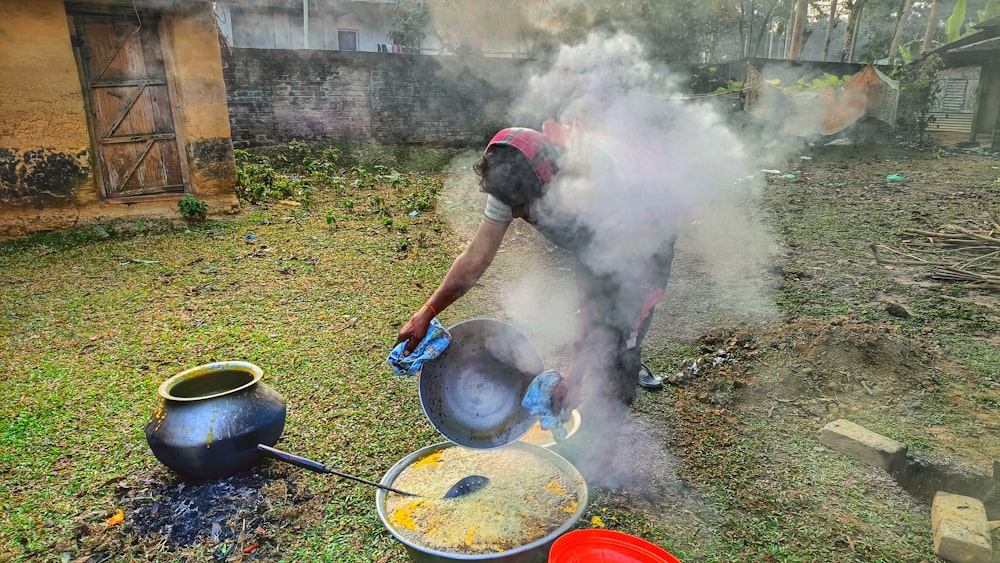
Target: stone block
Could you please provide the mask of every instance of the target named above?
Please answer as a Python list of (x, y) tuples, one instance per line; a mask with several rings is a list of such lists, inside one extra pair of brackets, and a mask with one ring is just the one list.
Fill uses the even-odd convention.
[(978, 499), (939, 491), (935, 495), (932, 506), (931, 517), (934, 550), (936, 555), (945, 560), (964, 563), (990, 563), (993, 557), (991, 537), (984, 504)]
[(820, 442), (834, 450), (843, 453), (867, 464), (892, 472), (905, 468), (907, 448), (905, 444), (880, 435), (850, 421), (843, 419), (839, 419), (826, 424), (821, 431), (819, 437)]

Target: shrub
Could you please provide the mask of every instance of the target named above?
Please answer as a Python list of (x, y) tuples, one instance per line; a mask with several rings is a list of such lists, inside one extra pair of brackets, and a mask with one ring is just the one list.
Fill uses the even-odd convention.
[(932, 55), (920, 61), (896, 67), (891, 76), (898, 81), (900, 89), (898, 102), (897, 121), (898, 129), (904, 136), (923, 144), (926, 127), (934, 121), (930, 111), (941, 88), (937, 73), (942, 67), (942, 61), (938, 55)]
[(204, 219), (206, 216), (208, 206), (206, 202), (197, 199), (191, 194), (185, 194), (177, 203), (179, 209), (183, 216), (187, 218), (193, 218)]

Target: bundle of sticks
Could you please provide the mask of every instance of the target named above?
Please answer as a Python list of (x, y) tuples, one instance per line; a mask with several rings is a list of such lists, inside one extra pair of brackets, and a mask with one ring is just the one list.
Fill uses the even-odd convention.
[[(871, 245), (877, 264), (934, 266), (930, 278), (945, 282), (964, 282), (977, 289), (1000, 290), (1000, 223), (993, 219), (984, 230), (969, 229), (953, 225), (944, 225), (936, 231), (912, 229), (903, 232), (904, 236), (911, 237), (903, 241), (903, 250), (897, 250), (878, 244)], [(899, 258), (889, 260), (879, 252), (884, 251)]]

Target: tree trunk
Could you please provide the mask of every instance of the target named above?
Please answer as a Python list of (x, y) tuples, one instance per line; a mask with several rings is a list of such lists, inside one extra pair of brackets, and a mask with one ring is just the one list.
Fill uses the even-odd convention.
[(855, 0), (850, 5), (844, 48), (842, 52), (841, 62), (851, 62), (854, 57), (854, 53), (859, 32), (865, 0)]
[(912, 0), (904, 0), (902, 8), (898, 15), (894, 35), (889, 49), (888, 58), (888, 64), (892, 65), (897, 55), (897, 52), (905, 21), (908, 19), (912, 6)]
[(830, 11), (823, 49), (822, 60), (825, 61), (828, 59), (830, 46), (832, 37), (832, 33), (837, 21), (836, 15), (837, 11), (838, 0), (831, 0), (830, 7)]
[[(745, 4), (745, 0), (740, 0), (740, 16), (737, 25), (737, 32), (738, 42), (740, 46), (740, 57), (745, 57), (749, 56), (747, 46), (744, 30), (744, 24), (746, 16)], [(753, 17), (751, 12), (751, 19)]]
[(857, 15), (853, 29), (851, 39), (850, 60), (855, 60), (856, 48), (857, 47), (861, 24), (863, 20), (863, 13), (865, 2), (865, 0), (860, 0)]
[[(778, 0), (771, 0), (771, 2), (767, 4), (762, 20), (757, 32), (757, 37), (754, 45), (751, 51), (752, 56), (756, 56), (759, 55), (764, 38), (768, 31), (773, 26), (770, 26), (772, 14)], [(770, 52), (768, 52), (766, 56), (770, 57)]]
[(791, 60), (799, 60), (803, 47), (805, 30), (808, 22), (807, 18), (808, 4), (808, 0), (796, 0), (794, 21), (791, 33), (791, 38), (787, 58)]
[(931, 43), (937, 28), (937, 16), (939, 4), (939, 0), (933, 0), (924, 35), (921, 53), (925, 53), (931, 50)]

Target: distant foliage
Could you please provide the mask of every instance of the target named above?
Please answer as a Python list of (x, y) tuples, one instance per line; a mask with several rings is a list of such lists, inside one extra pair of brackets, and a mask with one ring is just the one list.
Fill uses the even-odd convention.
[[(237, 165), (237, 180), (236, 193), (239, 198), (250, 203), (261, 203), (268, 200), (295, 199), (307, 203), (313, 191), (313, 183), (327, 176), (320, 172), (307, 175), (292, 174), (292, 175), (279, 174), (268, 160), (262, 157), (255, 157), (245, 150), (235, 150)], [(306, 166), (323, 166), (323, 162), (310, 160)], [(285, 159), (284, 155), (278, 155), (277, 159)], [(294, 151), (298, 148), (292, 145), (290, 149)]]
[[(253, 204), (262, 204), (273, 201), (309, 209), (318, 193), (331, 193), (341, 196), (336, 205), (322, 211), (327, 226), (333, 231), (350, 216), (380, 215), (382, 225), (391, 232), (406, 233), (408, 221), (399, 219), (402, 213), (420, 213), (434, 208), (440, 189), (440, 180), (427, 178), (424, 174), (443, 171), (460, 149), (439, 149), (410, 145), (380, 145), (356, 143), (339, 143), (333, 144), (292, 141), (283, 145), (235, 151), (238, 178), (237, 195), (241, 200)], [(384, 196), (373, 193), (382, 188), (397, 190), (400, 195), (394, 201), (402, 208), (393, 210)]]
[(966, 0), (958, 0), (954, 8), (952, 13), (946, 22), (946, 26), (945, 30), (947, 42), (953, 42), (961, 37), (967, 9)]
[(386, 37), (396, 45), (419, 49), (425, 35), (425, 29), (430, 19), (430, 12), (424, 0), (396, 0), (393, 7), (391, 28)]
[(1000, 17), (1000, 0), (987, 0), (983, 10), (977, 11), (979, 23), (996, 17)]
[(801, 91), (816, 90), (828, 88), (833, 88), (842, 85), (850, 79), (852, 75), (846, 75), (838, 76), (828, 73), (824, 73), (824, 78), (815, 78), (810, 81), (806, 80), (805, 76), (799, 78), (794, 85), (786, 86), (782, 87), (787, 91)]

